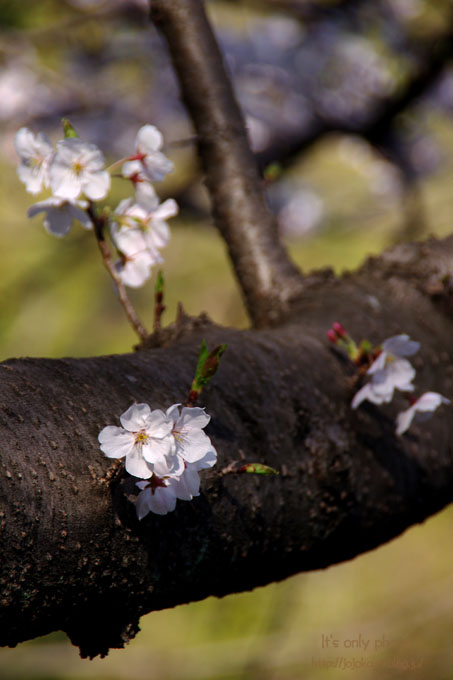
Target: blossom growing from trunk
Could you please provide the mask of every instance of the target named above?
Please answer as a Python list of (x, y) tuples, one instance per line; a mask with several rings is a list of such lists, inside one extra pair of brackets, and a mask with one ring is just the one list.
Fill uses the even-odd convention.
[(174, 484), (174, 491), (176, 498), (188, 501), (199, 495), (200, 483), (200, 479), (198, 472), (203, 469), (207, 469), (214, 466), (217, 460), (217, 455), (215, 449), (212, 448), (203, 458), (193, 463), (186, 463), (183, 474), (175, 479)]
[(163, 144), (163, 138), (161, 133), (154, 125), (145, 125), (138, 131), (135, 142), (135, 147), (136, 153), (126, 162), (122, 165), (122, 173), (124, 177), (132, 178), (135, 176), (141, 176), (151, 181), (161, 181), (167, 174), (173, 170), (173, 164), (160, 150)]
[(420, 422), (422, 422), (430, 418), (435, 410), (442, 404), (450, 404), (450, 400), (438, 393), (434, 392), (426, 392), (419, 397), (408, 409), (398, 414), (396, 420), (396, 434), (400, 435), (408, 430), (413, 420)]
[(43, 133), (35, 134), (27, 128), (23, 127), (16, 133), (14, 145), (17, 152), (20, 158), (20, 162), (17, 171), (19, 178), (25, 185), (28, 192), (32, 194), (37, 194), (44, 188), (49, 187), (49, 166), (54, 154), (54, 150), (48, 137)]
[(176, 505), (176, 497), (174, 491), (174, 486), (172, 478), (164, 479), (153, 477), (149, 482), (143, 481), (137, 482), (136, 485), (141, 491), (138, 496), (136, 502), (136, 510), (138, 519), (141, 520), (150, 512), (161, 515), (164, 515), (174, 510)]
[(57, 149), (49, 168), (49, 183), (54, 195), (72, 202), (83, 193), (88, 199), (95, 201), (103, 199), (107, 194), (110, 188), (110, 175), (104, 168), (105, 163), (103, 155), (96, 145), (84, 142), (77, 138), (68, 138), (58, 142)]
[(215, 451), (208, 436), (203, 432), (203, 428), (206, 427), (210, 420), (210, 416), (206, 413), (204, 409), (197, 407), (182, 407), (180, 412), (180, 404), (175, 404), (166, 410), (166, 416), (173, 422), (172, 432), (175, 442), (175, 452), (187, 463), (195, 463), (202, 460), (210, 451)]
[(89, 203), (81, 200), (72, 202), (54, 196), (32, 205), (29, 209), (27, 213), (30, 218), (42, 212), (46, 213), (43, 223), (47, 232), (58, 237), (63, 237), (68, 233), (74, 220), (80, 222), (85, 229), (92, 229), (92, 222), (86, 211)]
[(98, 437), (103, 453), (110, 458), (125, 458), (125, 466), (128, 473), (142, 479), (149, 479), (153, 474), (153, 464), (166, 465), (166, 457), (172, 455), (175, 450), (174, 439), (172, 433), (173, 422), (159, 409), (151, 411), (149, 404), (139, 404), (135, 403), (121, 415), (120, 420), (122, 427), (110, 426), (103, 428)]
[(414, 387), (412, 381), (415, 376), (415, 369), (405, 357), (415, 354), (419, 348), (419, 343), (410, 340), (408, 335), (402, 334), (390, 338), (383, 342), (380, 354), (367, 371), (367, 375), (371, 375), (371, 381), (366, 384), (357, 392), (352, 401), (351, 405), (354, 410), (365, 400), (378, 404), (386, 403), (392, 400), (395, 388), (407, 392), (413, 391)]
[(199, 495), (200, 483), (198, 472), (202, 469), (210, 468), (216, 463), (217, 457), (215, 450), (211, 449), (203, 458), (194, 463), (183, 464), (183, 474), (176, 474), (169, 471), (164, 476), (153, 475), (149, 481), (142, 481), (135, 483), (141, 491), (136, 499), (136, 510), (139, 521), (150, 512), (163, 515), (176, 509), (176, 499), (188, 501)]

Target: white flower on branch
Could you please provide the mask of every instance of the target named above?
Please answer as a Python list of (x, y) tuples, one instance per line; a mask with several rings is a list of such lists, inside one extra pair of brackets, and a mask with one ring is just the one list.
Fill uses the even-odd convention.
[(398, 414), (396, 420), (396, 434), (401, 435), (408, 430), (413, 420), (417, 422), (423, 422), (429, 419), (437, 408), (442, 404), (450, 404), (450, 400), (438, 393), (434, 392), (426, 392), (419, 397), (408, 409)]
[(23, 127), (17, 132), (15, 138), (15, 148), (20, 158), (20, 163), (17, 170), (19, 178), (25, 185), (28, 192), (32, 194), (37, 194), (44, 188), (49, 187), (49, 179), (48, 172), (50, 163), (54, 154), (53, 148), (49, 139), (44, 133), (35, 134), (27, 128)]
[(136, 154), (122, 165), (122, 172), (123, 176), (128, 178), (139, 177), (143, 177), (151, 181), (161, 181), (167, 174), (173, 170), (173, 164), (160, 150), (163, 144), (163, 138), (161, 133), (154, 125), (145, 125), (138, 131), (135, 143)]
[(149, 404), (139, 404), (135, 403), (121, 415), (120, 420), (122, 427), (110, 426), (103, 428), (98, 437), (103, 453), (110, 458), (125, 458), (125, 466), (128, 473), (142, 479), (149, 479), (153, 474), (153, 464), (165, 465), (165, 472), (168, 468), (166, 457), (175, 453), (174, 438), (172, 434), (173, 422), (159, 409), (151, 411)]
[(65, 236), (69, 231), (74, 220), (78, 220), (85, 229), (92, 229), (92, 223), (86, 211), (88, 204), (86, 201), (80, 201), (71, 202), (61, 198), (55, 197), (51, 197), (42, 201), (32, 205), (28, 210), (27, 214), (30, 219), (41, 212), (46, 212), (43, 222), (46, 231), (54, 236), (61, 237)]
[(175, 509), (177, 499), (188, 501), (199, 495), (200, 485), (199, 470), (212, 467), (216, 463), (217, 457), (215, 450), (211, 449), (203, 458), (194, 463), (185, 464), (182, 475), (170, 474), (160, 477), (155, 475), (148, 481), (141, 481), (136, 483), (137, 487), (141, 489), (136, 501), (136, 510), (139, 521), (150, 512), (161, 515), (171, 512)]
[(175, 479), (174, 488), (174, 493), (178, 499), (188, 501), (199, 495), (200, 483), (200, 478), (198, 472), (203, 469), (207, 469), (214, 466), (217, 460), (217, 455), (215, 450), (213, 447), (203, 458), (194, 463), (190, 463), (186, 464), (183, 474)]
[(141, 520), (150, 512), (161, 515), (164, 515), (174, 510), (176, 505), (176, 497), (174, 491), (173, 478), (167, 478), (169, 479), (152, 477), (150, 481), (141, 481), (136, 483), (137, 487), (141, 490), (136, 501), (136, 510), (138, 519)]
[(351, 405), (354, 410), (365, 400), (378, 404), (386, 403), (392, 400), (395, 388), (407, 392), (415, 390), (412, 382), (416, 372), (412, 365), (403, 357), (415, 354), (419, 348), (419, 343), (410, 340), (408, 335), (402, 334), (390, 338), (383, 342), (382, 351), (366, 373), (371, 376), (371, 381), (366, 384), (357, 392), (352, 401)]
[(146, 245), (152, 253), (156, 248), (164, 247), (168, 244), (170, 233), (166, 220), (178, 214), (178, 204), (172, 199), (167, 199), (161, 205), (151, 185), (139, 183), (137, 187), (137, 199), (136, 203), (132, 198), (121, 201), (115, 211), (114, 218), (114, 224), (141, 230)]
[(105, 163), (103, 155), (96, 145), (84, 142), (77, 138), (68, 138), (58, 142), (57, 149), (49, 168), (49, 182), (54, 196), (72, 201), (78, 198), (82, 193), (89, 199), (95, 201), (105, 198), (110, 188), (110, 175), (104, 168)]
[(182, 407), (181, 411), (179, 410), (180, 404), (175, 404), (166, 410), (166, 415), (173, 423), (172, 434), (175, 440), (176, 452), (186, 463), (195, 463), (201, 460), (210, 452), (215, 453), (209, 437), (203, 432), (203, 428), (206, 427), (210, 420), (210, 416), (206, 413), (204, 409), (197, 407)]
[(121, 255), (121, 258), (115, 265), (116, 270), (123, 284), (127, 286), (137, 288), (142, 286), (151, 275), (151, 269), (154, 264), (162, 262), (162, 258), (157, 250), (148, 248), (140, 229), (136, 228), (122, 227), (118, 229), (116, 225), (112, 225), (112, 238), (117, 248)]

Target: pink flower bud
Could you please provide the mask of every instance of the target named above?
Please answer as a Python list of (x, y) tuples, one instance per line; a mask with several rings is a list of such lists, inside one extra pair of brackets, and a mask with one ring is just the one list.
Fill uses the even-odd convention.
[(338, 340), (338, 338), (334, 331), (331, 329), (329, 329), (326, 334), (328, 339), (334, 344), (337, 344)]
[(333, 329), (337, 335), (337, 336), (341, 338), (345, 338), (347, 334), (346, 331), (342, 325), (338, 322), (334, 322), (333, 325)]

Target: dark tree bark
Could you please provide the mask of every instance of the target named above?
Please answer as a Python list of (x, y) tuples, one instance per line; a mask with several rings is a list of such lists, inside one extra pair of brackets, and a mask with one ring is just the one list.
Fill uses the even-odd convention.
[[(0, 363), (0, 531), (2, 558), (0, 565), (0, 645), (11, 645), (61, 628), (86, 657), (121, 646), (136, 634), (140, 616), (151, 610), (246, 589), (350, 558), (387, 541), (446, 505), (453, 497), (453, 421), (446, 407), (429, 422), (396, 439), (393, 415), (407, 405), (400, 399), (382, 408), (364, 404), (355, 412), (349, 405), (356, 386), (352, 365), (325, 341), (325, 331), (335, 319), (343, 322), (354, 336), (377, 342), (404, 331), (423, 344), (416, 362), (418, 386), (453, 397), (453, 277), (453, 239), (401, 246), (367, 263), (357, 274), (337, 278), (327, 269), (302, 280), (273, 240), (271, 222), (265, 220), (262, 233), (247, 241), (240, 232), (233, 261), (250, 308), (260, 307), (254, 321), (267, 329), (242, 331), (220, 328), (205, 319), (180, 318), (177, 324), (147, 339), (135, 354), (87, 359), (18, 359)], [(149, 515), (139, 523), (132, 500), (137, 491), (133, 479), (100, 453), (97, 435), (104, 425), (118, 424), (119, 415), (134, 401), (162, 408), (185, 399), (202, 337), (211, 346), (225, 342), (229, 344), (214, 382), (203, 392), (202, 401), (213, 418), (207, 429), (220, 457), (217, 466), (203, 475), (201, 496), (189, 503), (179, 502), (175, 512), (163, 517)], [(260, 203), (259, 184), (246, 160), (241, 129), (213, 125), (222, 139), (223, 156), (209, 130), (198, 132), (210, 140), (201, 149), (209, 172), (213, 162), (224, 166), (209, 184), (214, 197), (222, 181), (241, 196), (241, 210), (252, 216), (244, 188), (255, 185), (250, 206)], [(202, 5), (191, 0), (151, 1), (171, 35), (173, 22), (188, 21), (187, 8), (198, 22)], [(280, 470), (280, 476), (264, 478), (224, 472), (232, 462), (262, 462)], [(233, 225), (225, 194), (215, 210), (227, 242), (250, 221)], [(234, 182), (230, 153), (236, 158), (238, 182)], [(255, 269), (247, 281), (246, 255)], [(242, 158), (249, 174), (243, 178)]]
[(224, 68), (222, 57), (200, 0), (151, 0), (151, 18), (155, 21), (167, 40), (173, 62), (180, 82), (182, 94), (198, 134), (200, 155), (216, 224), (227, 245), (234, 269), (243, 294), (246, 307), (255, 327), (265, 327), (279, 322), (287, 312), (288, 302), (302, 290), (302, 279), (278, 239), (276, 223), (266, 205), (256, 162), (248, 144), (243, 119)]

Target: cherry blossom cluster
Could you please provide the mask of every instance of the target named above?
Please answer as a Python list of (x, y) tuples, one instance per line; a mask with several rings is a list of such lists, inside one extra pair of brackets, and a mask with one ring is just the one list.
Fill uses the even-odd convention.
[(140, 491), (136, 501), (137, 516), (140, 520), (150, 512), (163, 515), (175, 509), (177, 499), (188, 501), (199, 495), (200, 482), (199, 471), (216, 465), (217, 454), (209, 438), (203, 430), (210, 421), (210, 417), (202, 407), (183, 407), (179, 404), (172, 405), (164, 412), (159, 409), (153, 410), (145, 403), (134, 403), (120, 417), (121, 427), (111, 425), (104, 428), (98, 437), (103, 453), (109, 458), (124, 458), (126, 471), (133, 476), (141, 479), (136, 484)]
[(366, 400), (378, 405), (391, 402), (396, 389), (408, 395), (411, 406), (396, 416), (396, 434), (400, 435), (407, 431), (414, 419), (420, 422), (428, 419), (441, 404), (450, 404), (450, 400), (436, 392), (426, 392), (416, 399), (412, 395), (415, 388), (413, 381), (417, 371), (406, 357), (410, 357), (417, 353), (420, 347), (420, 343), (414, 341), (406, 334), (395, 335), (384, 341), (381, 346), (374, 349), (369, 341), (364, 341), (358, 346), (354, 343), (341, 324), (335, 323), (327, 333), (330, 341), (344, 348), (361, 373), (365, 373), (367, 381), (355, 395), (351, 403), (353, 409), (358, 408), (361, 403)]
[[(20, 159), (18, 175), (29, 193), (36, 195), (44, 190), (50, 191), (50, 196), (30, 207), (28, 211), (29, 218), (44, 212), (44, 228), (52, 234), (61, 238), (68, 233), (74, 221), (78, 221), (86, 230), (93, 227), (93, 202), (105, 199), (111, 188), (111, 174), (105, 167), (105, 160), (99, 148), (78, 138), (73, 128), (67, 124), (65, 138), (57, 142), (55, 150), (45, 133), (35, 134), (27, 128), (21, 128), (16, 134), (15, 147)], [(134, 154), (110, 167), (122, 164), (121, 177), (131, 181), (135, 189), (135, 197), (123, 200), (108, 216), (111, 237), (120, 258), (115, 264), (117, 275), (125, 286), (141, 287), (150, 276), (152, 266), (162, 261), (160, 250), (167, 245), (170, 235), (166, 220), (178, 213), (178, 207), (174, 199), (168, 199), (161, 204), (152, 183), (163, 179), (165, 175), (173, 170), (173, 164), (161, 151), (163, 139), (159, 130), (151, 125), (145, 125), (137, 132)]]

